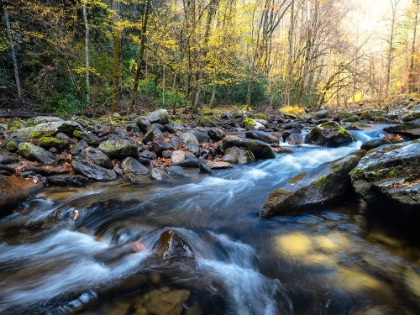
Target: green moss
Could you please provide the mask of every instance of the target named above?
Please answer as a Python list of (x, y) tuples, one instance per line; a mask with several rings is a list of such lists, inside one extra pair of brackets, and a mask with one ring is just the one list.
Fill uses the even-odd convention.
[(287, 182), (290, 184), (296, 183), (298, 181), (305, 177), (307, 173), (305, 172), (303, 172), (299, 174)]
[(321, 177), (314, 182), (314, 185), (317, 190), (320, 190), (324, 188), (328, 182), (328, 178), (327, 176), (323, 176)]
[(347, 133), (347, 131), (339, 124), (335, 122), (326, 122), (319, 125), (319, 127), (323, 129), (333, 129), (337, 130), (338, 134), (340, 134), (342, 135)]
[(53, 131), (34, 131), (30, 133), (29, 138), (32, 139), (37, 139), (43, 137), (51, 136), (53, 133)]
[(6, 145), (6, 149), (9, 151), (16, 151), (18, 149), (18, 145), (13, 141), (9, 141)]
[(247, 163), (251, 163), (255, 161), (255, 157), (253, 153), (250, 151), (249, 150), (245, 150), (245, 154), (247, 159)]
[(297, 191), (296, 194), (297, 195), (300, 197), (304, 197), (306, 195), (306, 191), (305, 189), (301, 189)]
[(84, 134), (82, 131), (76, 130), (73, 132), (73, 136), (77, 138), (81, 138)]
[(257, 119), (260, 119), (267, 120), (267, 116), (264, 114), (260, 113), (256, 113), (252, 115), (254, 116), (253, 117)]
[(214, 121), (207, 117), (203, 117), (201, 118), (200, 119), (199, 123), (201, 126), (214, 127), (218, 125), (214, 122)]
[(243, 123), (244, 123), (244, 127), (247, 128), (251, 129), (253, 127), (257, 124), (256, 123), (252, 118), (246, 118)]
[(49, 148), (53, 147), (58, 148), (62, 147), (64, 145), (64, 141), (53, 137), (43, 137), (39, 139), (38, 145), (45, 148)]
[(389, 170), (389, 171), (387, 175), (388, 178), (396, 178), (397, 176), (397, 172), (393, 169)]
[(270, 194), (270, 198), (282, 197), (286, 197), (292, 195), (293, 193), (294, 192), (290, 191), (280, 188), (279, 188), (275, 190)]
[(31, 148), (29, 147), (27, 143), (22, 143), (19, 148), (21, 152), (22, 151), (26, 153), (30, 153), (31, 152)]

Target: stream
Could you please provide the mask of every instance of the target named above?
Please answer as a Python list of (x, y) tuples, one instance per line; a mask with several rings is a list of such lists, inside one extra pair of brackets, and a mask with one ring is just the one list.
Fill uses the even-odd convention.
[[(329, 148), (310, 146), (292, 147), (294, 153), (246, 165), (236, 165), (231, 169), (214, 171), (212, 175), (204, 175), (195, 170), (188, 170), (188, 176), (168, 181), (134, 185), (121, 181), (94, 184), (80, 188), (47, 187), (35, 197), (25, 202), (10, 215), (0, 220), (0, 314), (160, 314), (152, 309), (152, 303), (165, 304), (169, 296), (180, 296), (181, 309), (172, 309), (170, 314), (223, 314), (254, 315), (288, 314), (304, 315), (319, 314), (364, 314), (369, 315), (392, 314), (420, 314), (420, 252), (415, 229), (372, 217), (369, 207), (357, 197), (338, 206), (305, 212), (301, 215), (260, 219), (259, 213), (270, 192), (301, 172), (310, 170), (325, 162), (336, 160), (360, 148), (362, 142), (381, 135), (381, 128), (353, 132), (358, 141), (347, 147)], [(174, 231), (186, 241), (194, 254), (194, 258), (162, 262), (153, 257), (153, 248), (163, 232)], [(78, 218), (74, 220), (74, 210), (78, 210)]]

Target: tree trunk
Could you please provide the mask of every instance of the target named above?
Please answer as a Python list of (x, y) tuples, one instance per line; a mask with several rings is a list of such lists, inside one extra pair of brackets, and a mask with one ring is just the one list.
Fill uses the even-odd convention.
[(176, 73), (174, 74), (173, 85), (173, 92), (174, 96), (173, 109), (173, 115), (176, 115), (176, 110), (178, 98), (178, 92), (179, 88), (178, 81), (178, 73)]
[(19, 103), (21, 103), (22, 99), (22, 92), (20, 79), (19, 74), (18, 65), (15, 51), (14, 46), (12, 33), (10, 24), (8, 11), (6, 7), (4, 7), (4, 14), (6, 25), (8, 35), (10, 43), (12, 59), (13, 63), (15, 80)]
[(216, 92), (217, 88), (217, 84), (214, 84), (212, 88), (212, 92), (209, 104), (210, 108), (214, 108), (215, 106)]
[(87, 0), (84, 0), (83, 7), (83, 13), (85, 28), (85, 49), (86, 69), (86, 100), (87, 104), (90, 104), (90, 87), (89, 72), (90, 68), (89, 55), (89, 28), (87, 16)]
[(140, 45), (138, 54), (137, 59), (137, 66), (136, 73), (134, 81), (133, 88), (131, 95), (130, 106), (128, 112), (130, 113), (133, 111), (137, 96), (138, 90), (139, 82), (142, 76), (142, 67), (144, 55), (145, 47), (146, 47), (147, 39), (146, 35), (148, 19), (149, 15), (150, 1), (146, 0), (145, 7), (143, 11), (142, 18), (142, 23), (141, 34)]
[(420, 2), (419, 0), (415, 1), (415, 16), (413, 26), (413, 39), (412, 43), (410, 60), (409, 75), (408, 79), (409, 89), (409, 93), (414, 93), (415, 91), (415, 82), (414, 65), (415, 55), (416, 41), (417, 31), (418, 21), (418, 17)]
[(112, 101), (111, 112), (117, 112), (118, 110), (120, 95), (121, 64), (122, 51), (121, 40), (121, 34), (118, 28), (118, 12), (117, 1), (113, 0), (111, 2), (111, 10), (113, 11), (112, 24), (113, 52), (113, 72), (112, 76), (113, 80), (113, 84)]

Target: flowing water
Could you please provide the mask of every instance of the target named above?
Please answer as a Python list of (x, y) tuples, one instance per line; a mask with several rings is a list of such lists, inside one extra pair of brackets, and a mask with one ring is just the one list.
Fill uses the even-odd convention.
[[(0, 314), (147, 314), (145, 301), (158, 292), (189, 292), (188, 298), (183, 300), (183, 314), (409, 314), (420, 314), (420, 247), (411, 236), (409, 226), (393, 229), (397, 222), (390, 224), (370, 217), (367, 205), (356, 197), (336, 207), (307, 212), (299, 216), (289, 216), (261, 219), (258, 214), (270, 192), (299, 173), (344, 156), (358, 149), (363, 142), (382, 133), (376, 130), (369, 132), (355, 132), (358, 141), (347, 147), (333, 149), (311, 146), (293, 147), (294, 154), (280, 155), (275, 159), (213, 172), (211, 176), (190, 171), (189, 176), (167, 182), (139, 185), (132, 185), (125, 182), (97, 183), (83, 188), (47, 188), (37, 197), (27, 201), (11, 215), (0, 220)], [(161, 234), (169, 230), (174, 231), (188, 243), (194, 255), (193, 259), (162, 261), (153, 258), (153, 249)], [(74, 210), (78, 210), (78, 218), (74, 220)]]

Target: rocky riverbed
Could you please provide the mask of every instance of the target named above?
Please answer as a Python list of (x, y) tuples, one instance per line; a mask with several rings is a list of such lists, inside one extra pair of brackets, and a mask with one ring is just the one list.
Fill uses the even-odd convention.
[[(207, 115), (183, 121), (176, 117), (171, 117), (164, 108), (142, 116), (132, 115), (126, 118), (117, 114), (99, 119), (90, 119), (83, 116), (65, 120), (58, 117), (42, 116), (26, 120), (12, 119), (0, 125), (0, 179), (4, 184), (0, 187), (2, 216), (6, 214), (19, 202), (41, 186), (57, 185), (68, 186), (82, 186), (94, 181), (112, 181), (120, 178), (135, 184), (168, 181), (172, 178), (186, 176), (184, 168), (196, 168), (202, 173), (211, 174), (213, 169), (230, 168), (234, 165), (252, 163), (257, 159), (272, 159), (278, 154), (292, 154), (290, 147), (282, 147), (281, 143), (296, 145), (309, 144), (330, 147), (347, 145), (356, 140), (350, 131), (360, 129), (369, 124), (387, 124), (386, 130), (389, 134), (386, 138), (374, 139), (364, 144), (361, 151), (345, 160), (322, 166), (310, 174), (302, 174), (284, 187), (280, 187), (272, 194), (261, 212), (261, 216), (265, 217), (302, 209), (315, 207), (321, 204), (335, 203), (351, 191), (355, 191), (371, 204), (405, 209), (418, 217), (415, 210), (420, 204), (420, 175), (416, 167), (420, 160), (420, 149), (416, 139), (420, 137), (420, 105), (392, 113), (386, 113), (378, 110), (342, 112), (333, 117), (324, 110), (314, 114), (297, 117), (280, 113), (268, 116), (239, 110), (218, 115)], [(19, 197), (14, 194), (14, 190), (19, 190)], [(22, 181), (15, 178), (27, 179)]]

